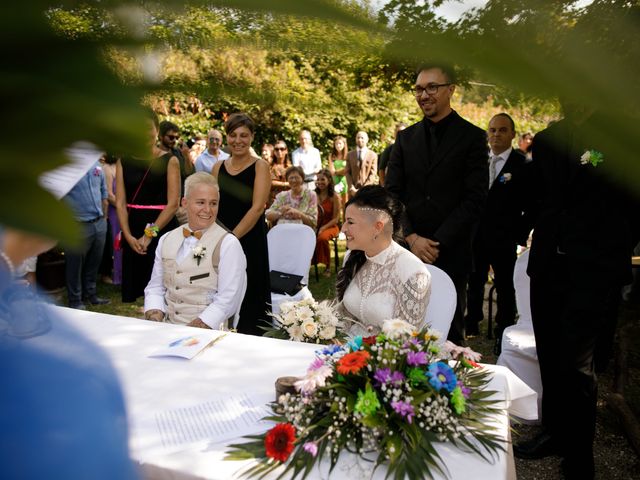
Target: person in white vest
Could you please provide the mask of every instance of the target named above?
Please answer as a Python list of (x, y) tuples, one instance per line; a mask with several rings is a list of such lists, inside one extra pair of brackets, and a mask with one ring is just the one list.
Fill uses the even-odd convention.
[(243, 289), (246, 279), (246, 259), (239, 241), (235, 236), (216, 223), (219, 204), (219, 189), (216, 179), (207, 172), (196, 172), (185, 180), (185, 194), (181, 204), (187, 211), (188, 223), (163, 235), (158, 242), (152, 276), (146, 288), (144, 306), (146, 319), (204, 328), (223, 329), (238, 310), (243, 298)]

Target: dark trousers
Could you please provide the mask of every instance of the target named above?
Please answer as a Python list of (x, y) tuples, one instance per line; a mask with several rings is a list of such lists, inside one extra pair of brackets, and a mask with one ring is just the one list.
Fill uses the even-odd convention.
[(543, 274), (532, 274), (530, 290), (532, 317), (543, 388), (542, 409), (542, 423), (561, 449), (572, 478), (593, 479), (593, 441), (595, 432), (597, 383), (594, 368), (594, 354), (598, 337), (606, 330), (607, 308), (613, 295), (619, 295), (620, 286), (585, 265), (572, 265), (565, 255), (557, 255), (554, 262)]
[(457, 303), (456, 308), (452, 322), (447, 339), (452, 342), (458, 345), (464, 345), (464, 313), (466, 306), (466, 287), (468, 279), (468, 274), (448, 272), (444, 271), (452, 278), (456, 291)]
[(98, 269), (101, 262), (106, 239), (107, 229), (107, 223), (105, 217), (92, 223), (82, 223), (83, 231), (83, 238), (81, 246), (76, 250), (69, 249), (65, 252), (66, 266), (66, 284), (69, 304), (76, 304), (81, 302), (82, 298), (90, 297), (96, 295), (96, 282)]
[(483, 320), (483, 306), (485, 285), (487, 281), (490, 265), (493, 269), (494, 275), (494, 283), (497, 295), (497, 311), (495, 319), (495, 328), (494, 332), (497, 339), (501, 338), (503, 330), (507, 327), (514, 324), (516, 311), (515, 292), (513, 281), (514, 268), (517, 255), (515, 245), (510, 245), (495, 247), (489, 246), (484, 244), (476, 244), (474, 251), (474, 271), (469, 277), (467, 292), (467, 315), (466, 320), (467, 326), (477, 327), (478, 323)]

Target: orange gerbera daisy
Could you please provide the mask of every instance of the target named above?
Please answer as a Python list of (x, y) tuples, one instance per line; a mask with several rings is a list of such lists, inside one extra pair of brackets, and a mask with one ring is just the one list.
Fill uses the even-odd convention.
[(337, 366), (337, 372), (344, 375), (353, 373), (357, 373), (367, 364), (367, 360), (370, 358), (370, 354), (365, 351), (357, 351), (345, 355), (338, 361)]

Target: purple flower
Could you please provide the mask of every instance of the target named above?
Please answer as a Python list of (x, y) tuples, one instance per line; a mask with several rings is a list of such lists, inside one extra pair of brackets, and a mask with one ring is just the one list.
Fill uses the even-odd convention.
[(431, 385), (438, 391), (444, 389), (449, 392), (452, 392), (457, 385), (457, 379), (453, 370), (445, 362), (437, 362), (429, 366), (427, 372), (427, 376)]
[(308, 453), (314, 457), (316, 457), (318, 451), (318, 447), (316, 443), (314, 442), (307, 442), (303, 445), (303, 449)]
[(403, 348), (406, 348), (412, 345), (415, 346), (420, 346), (421, 344), (420, 340), (416, 337), (412, 337), (406, 341), (403, 345)]
[(379, 385), (386, 384), (390, 379), (390, 369), (388, 368), (384, 368), (382, 369), (377, 369), (375, 373), (374, 374), (374, 379), (378, 384)]
[(464, 385), (462, 381), (458, 380), (457, 382), (457, 386), (460, 387), (462, 393), (465, 399), (469, 398), (470, 392), (471, 394), (471, 389), (465, 386)]
[(376, 380), (378, 386), (385, 384), (392, 384), (396, 386), (400, 386), (405, 379), (405, 375), (398, 371), (391, 371), (388, 367), (383, 369), (378, 369), (374, 374), (374, 380)]
[(428, 362), (426, 352), (420, 351), (416, 352), (410, 351), (407, 355), (406, 359), (408, 365), (413, 366), (426, 365)]
[(398, 371), (394, 371), (390, 374), (389, 381), (389, 382), (396, 386), (400, 386), (405, 379), (405, 375)]
[(403, 401), (391, 401), (391, 405), (395, 412), (401, 416), (406, 418), (408, 423), (411, 423), (413, 417), (415, 413), (414, 408), (409, 402)]
[(320, 358), (317, 358), (309, 365), (308, 370), (309, 371), (317, 370), (318, 369), (325, 365), (325, 361)]

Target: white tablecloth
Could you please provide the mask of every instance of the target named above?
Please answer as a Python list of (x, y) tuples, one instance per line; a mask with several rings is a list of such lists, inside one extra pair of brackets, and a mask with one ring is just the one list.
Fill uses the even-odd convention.
[[(61, 316), (106, 350), (120, 376), (125, 396), (131, 432), (132, 457), (140, 463), (144, 478), (165, 479), (223, 479), (238, 478), (236, 473), (249, 463), (224, 461), (225, 444), (210, 444), (204, 447), (150, 457), (137, 451), (136, 426), (139, 419), (174, 408), (187, 406), (229, 395), (245, 393), (272, 399), (275, 395), (274, 383), (278, 377), (289, 375), (299, 376), (304, 374), (319, 346), (232, 333), (190, 361), (177, 358), (147, 358), (150, 354), (168, 342), (182, 336), (202, 332), (191, 327), (177, 326), (103, 314), (54, 307)], [(436, 448), (448, 468), (451, 479), (481, 479), (494, 480), (515, 478), (515, 469), (510, 444), (506, 453), (499, 453), (490, 464), (474, 454), (466, 453), (448, 444), (439, 444)], [(537, 415), (536, 394), (505, 367), (486, 365), (495, 373), (488, 389), (497, 391), (504, 404), (504, 414), (495, 419), (503, 438), (510, 440), (507, 411), (521, 418), (535, 419)], [(338, 464), (330, 478), (355, 478), (368, 474), (369, 464), (352, 457)], [(320, 468), (313, 478), (327, 478), (327, 468)], [(384, 478), (384, 470), (378, 470), (373, 478)]]

